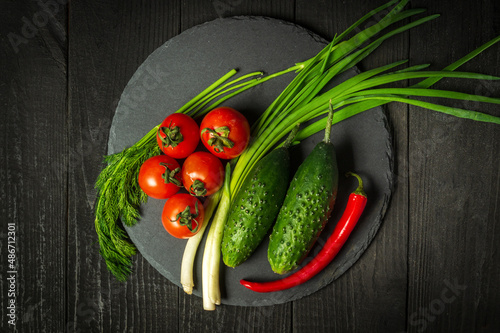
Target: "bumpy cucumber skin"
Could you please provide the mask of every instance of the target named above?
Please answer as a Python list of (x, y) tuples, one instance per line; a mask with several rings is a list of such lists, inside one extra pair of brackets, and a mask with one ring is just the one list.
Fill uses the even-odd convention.
[(287, 148), (277, 148), (260, 160), (254, 167), (246, 178), (233, 201), (228, 219), (225, 224), (221, 249), (224, 263), (230, 267), (235, 267), (247, 260), (265, 237), (274, 222), (283, 202), (289, 182), (290, 174), (290, 160)]
[(272, 232), (268, 249), (268, 257), (272, 270), (279, 274), (284, 274), (296, 268), (307, 255), (327, 222), (332, 210), (337, 196), (338, 180), (338, 170), (334, 146), (330, 143), (320, 142), (299, 167), (292, 180), (289, 187)]

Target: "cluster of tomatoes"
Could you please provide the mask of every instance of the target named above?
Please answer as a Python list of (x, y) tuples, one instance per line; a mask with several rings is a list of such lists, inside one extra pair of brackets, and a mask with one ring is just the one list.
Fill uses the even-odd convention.
[[(162, 223), (166, 230), (173, 236), (179, 238), (188, 238), (195, 235), (200, 229), (204, 220), (204, 210), (203, 205), (199, 198), (207, 196), (216, 192), (222, 187), (224, 180), (224, 167), (221, 159), (231, 159), (240, 155), (247, 147), (250, 137), (250, 127), (248, 121), (240, 112), (228, 107), (219, 107), (208, 113), (203, 119), (200, 126), (188, 115), (177, 113), (167, 116), (160, 126), (157, 133), (157, 142), (163, 154), (147, 159), (140, 168), (138, 180), (140, 188), (150, 197), (157, 199), (167, 199), (162, 212)], [(197, 150), (200, 139), (208, 151)], [(188, 193), (179, 192), (183, 187)], [(178, 160), (185, 159), (181, 166)]]

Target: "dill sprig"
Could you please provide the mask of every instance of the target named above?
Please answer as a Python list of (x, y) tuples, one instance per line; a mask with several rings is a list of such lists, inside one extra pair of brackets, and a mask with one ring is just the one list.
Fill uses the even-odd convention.
[(138, 175), (141, 165), (149, 158), (159, 154), (160, 150), (156, 142), (155, 137), (157, 128), (156, 127), (135, 145), (118, 153), (106, 156), (104, 161), (108, 164), (98, 177), (96, 183), (99, 196), (95, 211), (95, 227), (99, 238), (100, 252), (105, 260), (109, 270), (121, 281), (125, 281), (131, 270), (131, 258), (136, 252), (136, 248), (118, 221), (121, 220), (126, 226), (133, 226), (138, 221), (140, 204), (147, 201), (147, 195), (140, 188), (138, 184)]

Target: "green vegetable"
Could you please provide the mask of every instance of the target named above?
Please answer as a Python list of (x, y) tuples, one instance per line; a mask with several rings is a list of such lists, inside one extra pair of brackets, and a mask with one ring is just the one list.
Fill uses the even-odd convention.
[(289, 182), (290, 174), (290, 158), (288, 148), (293, 140), (299, 128), (297, 124), (288, 137), (283, 146), (272, 151), (259, 161), (258, 161), (245, 180), (238, 193), (232, 201), (229, 218), (225, 224), (222, 245), (223, 262), (230, 267), (236, 267), (246, 260), (255, 250), (262, 241), (273, 224), (285, 197)]
[(332, 121), (333, 111), (331, 107), (326, 127), (324, 140), (317, 144), (300, 166), (292, 179), (282, 206), (270, 237), (270, 241), (268, 249), (268, 259), (274, 272), (281, 274), (288, 272), (297, 267), (307, 254), (326, 224), (334, 206), (337, 194), (338, 182), (338, 170), (335, 149), (330, 140), (330, 132)]
[(205, 310), (214, 310), (216, 305), (221, 305), (221, 293), (218, 287), (219, 276), (220, 272), (219, 268), (221, 251), (212, 251), (216, 249), (213, 243), (220, 245), (222, 238), (224, 225), (223, 221), (226, 220), (231, 199), (230, 186), (229, 187), (231, 172), (230, 162), (226, 166), (224, 184), (220, 191), (221, 191), (221, 195), (219, 204), (219, 208), (215, 214), (207, 239), (206, 249), (203, 255), (202, 269), (207, 274), (203, 274), (202, 279), (203, 305)]
[[(193, 272), (193, 267), (197, 249), (203, 237), (204, 232), (207, 227), (209, 223), (203, 223), (202, 227), (198, 233), (192, 237), (189, 238), (185, 248), (184, 253), (182, 260), (181, 267), (181, 276), (180, 281), (183, 287), (183, 290), (188, 294), (192, 294), (193, 289), (194, 285)], [(221, 194), (222, 196), (222, 191), (217, 191), (217, 192), (207, 197), (204, 203), (205, 217), (212, 215), (220, 200)]]

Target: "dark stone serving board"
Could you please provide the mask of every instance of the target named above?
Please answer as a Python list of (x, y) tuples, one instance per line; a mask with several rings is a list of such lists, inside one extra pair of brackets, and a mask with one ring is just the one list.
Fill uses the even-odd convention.
[[(267, 73), (273, 73), (290, 67), (296, 63), (310, 58), (325, 46), (325, 41), (304, 28), (282, 21), (261, 17), (237, 17), (215, 20), (192, 28), (171, 39), (152, 53), (134, 74), (123, 92), (111, 127), (108, 147), (111, 154), (133, 144), (171, 113), (175, 111), (199, 92), (233, 68), (238, 68), (241, 74), (262, 70)], [(221, 263), (221, 287), (223, 304), (250, 306), (260, 306), (277, 304), (299, 299), (316, 291), (332, 282), (352, 266), (370, 244), (380, 226), (391, 194), (393, 154), (386, 118), (382, 108), (377, 108), (348, 119), (334, 126), (332, 130), (341, 176), (347, 171), (355, 171), (363, 177), (369, 200), (366, 210), (347, 243), (334, 261), (316, 277), (304, 284), (285, 291), (263, 294), (249, 291), (238, 283), (241, 278), (264, 281), (280, 278), (270, 268), (267, 258), (267, 239), (249, 260), (235, 269), (226, 267)], [(180, 287), (180, 266), (186, 240), (173, 239), (163, 228), (160, 216), (165, 200), (150, 199), (142, 208), (140, 221), (136, 226), (125, 228), (142, 255), (162, 274)], [(234, 107), (246, 115), (251, 123), (263, 111), (291, 80), (295, 74), (291, 73), (265, 83), (229, 100), (225, 105)], [(356, 179), (341, 177), (336, 208), (326, 229), (306, 260), (317, 253), (338, 220), (344, 208), (349, 194), (356, 186)], [(314, 145), (322, 139), (324, 133), (319, 133), (291, 149), (292, 158), (296, 168)], [(197, 256), (195, 270), (195, 295), (201, 296), (201, 262), (204, 245), (202, 240)], [(354, 75), (353, 71), (345, 75)]]

